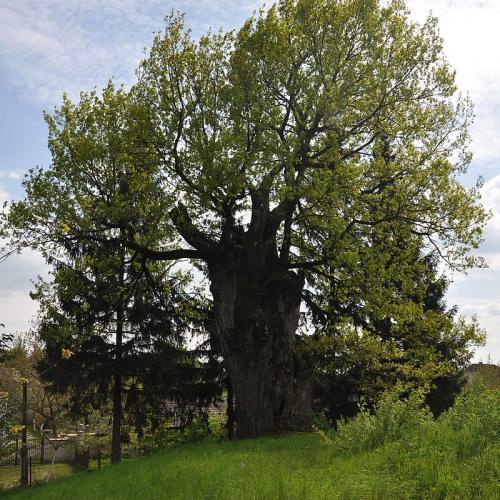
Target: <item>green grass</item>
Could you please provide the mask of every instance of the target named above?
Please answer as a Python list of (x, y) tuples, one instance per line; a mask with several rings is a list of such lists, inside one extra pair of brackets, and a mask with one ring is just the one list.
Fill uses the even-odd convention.
[(437, 421), (430, 419), (424, 410), (418, 410), (418, 398), (405, 403), (389, 398), (381, 404), (375, 416), (364, 414), (335, 433), (302, 433), (234, 442), (211, 442), (183, 445), (176, 448), (160, 451), (148, 457), (127, 461), (116, 467), (107, 467), (100, 471), (81, 474), (45, 485), (12, 492), (7, 498), (78, 499), (318, 499), (498, 499), (500, 490), (500, 448), (498, 440), (500, 409), (500, 392), (491, 391), (462, 398), (452, 410)]
[(218, 499), (255, 498), (363, 498), (362, 495), (377, 492), (377, 496), (366, 496), (366, 498), (387, 498), (388, 491), (396, 498), (402, 498), (391, 481), (381, 481), (380, 472), (371, 459), (365, 463), (367, 457), (361, 456), (346, 460), (332, 459), (331, 445), (321, 441), (320, 436), (312, 434), (297, 434), (279, 438), (266, 438), (228, 443), (207, 443), (196, 445), (188, 445), (175, 449), (157, 453), (149, 457), (125, 462), (119, 466), (15, 493), (11, 498), (83, 498), (87, 499), (136, 498), (148, 499), (173, 498), (185, 499), (208, 498)]
[[(55, 464), (51, 466), (47, 464), (43, 465), (39, 465), (35, 464), (32, 469), (32, 484), (46, 482), (48, 477), (51, 480), (63, 478), (72, 475), (72, 466), (68, 464)], [(7, 490), (18, 487), (20, 484), (20, 466), (2, 466), (0, 469), (0, 485), (3, 490)]]

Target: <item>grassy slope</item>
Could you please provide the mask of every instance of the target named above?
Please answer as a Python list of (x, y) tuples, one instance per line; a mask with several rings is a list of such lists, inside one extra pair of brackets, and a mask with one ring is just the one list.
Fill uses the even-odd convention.
[[(358, 498), (372, 491), (374, 484), (379, 484), (380, 498), (387, 498), (387, 491), (397, 494), (398, 488), (380, 477), (380, 472), (371, 459), (367, 464), (365, 455), (349, 460), (332, 461), (330, 445), (322, 443), (318, 435), (299, 434), (280, 438), (267, 438), (229, 443), (209, 443), (183, 447), (158, 453), (150, 457), (125, 463), (117, 467), (55, 483), (42, 487), (15, 493), (14, 498), (97, 498), (177, 498), (182, 499), (209, 498), (219, 499), (228, 498)], [(402, 498), (399, 494), (393, 498)]]
[(266, 438), (236, 442), (211, 443), (188, 445), (175, 449), (159, 452), (149, 457), (131, 461), (96, 472), (80, 475), (44, 486), (13, 492), (8, 498), (72, 499), (157, 499), (164, 498), (187, 499), (336, 499), (477, 498), (498, 498), (493, 472), (498, 456), (498, 448), (459, 462), (438, 449), (427, 451), (425, 459), (417, 453), (411, 460), (411, 450), (403, 449), (395, 442), (373, 451), (360, 453), (349, 457), (334, 457), (331, 444), (314, 434), (295, 434), (280, 438)]
[(181, 446), (95, 472), (84, 474), (25, 490), (15, 490), (7, 497), (74, 500), (81, 499), (228, 499), (398, 499), (500, 499), (500, 391), (477, 387), (458, 398), (453, 408), (434, 421), (422, 404), (424, 393), (418, 391), (403, 400), (395, 393), (389, 393), (381, 399), (374, 415), (364, 410), (353, 420), (339, 426), (337, 433), (321, 434), (295, 434), (234, 442), (211, 442)]
[[(54, 466), (46, 465), (34, 465), (32, 471), (32, 479), (33, 483), (38, 482), (46, 482), (48, 475), (51, 480), (66, 477), (72, 475), (72, 467), (70, 464), (54, 464)], [(2, 466), (0, 469), (0, 487), (6, 490), (20, 486), (20, 466)], [(0, 489), (0, 496), (2, 495), (2, 491)]]

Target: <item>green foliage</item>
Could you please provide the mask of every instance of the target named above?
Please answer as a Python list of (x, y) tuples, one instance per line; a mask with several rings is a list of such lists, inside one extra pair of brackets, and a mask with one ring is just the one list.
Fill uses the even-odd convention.
[[(375, 449), (387, 461), (386, 468), (392, 471), (397, 478), (411, 480), (412, 498), (445, 498), (494, 498), (493, 493), (500, 478), (500, 427), (500, 391), (486, 389), (479, 384), (469, 388), (457, 398), (454, 405), (437, 419), (433, 420), (428, 409), (424, 406), (425, 392), (418, 391), (401, 400), (396, 392), (386, 393), (373, 413), (362, 410), (358, 416), (349, 422), (340, 425), (330, 442), (334, 450), (334, 455), (349, 456)], [(456, 469), (462, 470), (460, 480), (456, 474)]]
[[(472, 251), (478, 247), (488, 215), (480, 203), (480, 182), (469, 190), (459, 180), (469, 166), (468, 130), (472, 117), (471, 103), (457, 92), (454, 73), (444, 58), (436, 18), (429, 17), (421, 26), (410, 19), (404, 1), (350, 0), (281, 0), (270, 8), (257, 11), (237, 32), (209, 34), (194, 40), (180, 15), (168, 17), (164, 32), (156, 35), (137, 72), (137, 83), (128, 91), (110, 84), (101, 92), (82, 93), (77, 104), (64, 97), (61, 106), (46, 116), (52, 162), (50, 168), (30, 170), (24, 182), (25, 199), (14, 202), (1, 216), (0, 234), (9, 236), (9, 252), (29, 247), (41, 250), (49, 261), (68, 260), (74, 270), (104, 278), (104, 302), (111, 305), (128, 295), (130, 285), (114, 280), (120, 262), (191, 259), (186, 266), (206, 272), (214, 294), (212, 345), (228, 360), (250, 350), (242, 342), (240, 323), (248, 318), (263, 318), (247, 345), (255, 345), (255, 357), (279, 359), (272, 350), (283, 342), (260, 342), (275, 329), (259, 308), (281, 309), (270, 282), (288, 291), (287, 283), (297, 283), (297, 296), (308, 296), (307, 305), (313, 316), (318, 308), (333, 316), (333, 329), (348, 323), (354, 328), (366, 328), (362, 340), (341, 339), (349, 356), (351, 343), (364, 344), (353, 355), (349, 370), (362, 372), (373, 352), (376, 362), (364, 372), (350, 374), (373, 399), (398, 379), (415, 385), (455, 372), (466, 342), (443, 341), (451, 327), (425, 307), (425, 257), (436, 251), (449, 266), (463, 270), (483, 263)], [(250, 282), (262, 297), (243, 315), (234, 310)], [(242, 370), (247, 358), (233, 363), (235, 372)], [(69, 330), (64, 317), (59, 325), (64, 335)], [(375, 372), (373, 387), (364, 382)], [(282, 380), (291, 384), (291, 368)], [(290, 347), (288, 363), (292, 365), (294, 346)], [(439, 350), (451, 346), (451, 357)], [(69, 289), (78, 291), (78, 280)]]
[[(248, 499), (267, 498), (318, 500), (323, 499), (356, 500), (362, 498), (386, 500), (440, 500), (445, 498), (493, 500), (497, 498), (500, 478), (500, 443), (498, 430), (500, 392), (477, 388), (459, 397), (455, 406), (436, 420), (432, 420), (422, 407), (423, 393), (418, 393), (401, 400), (393, 393), (386, 396), (371, 420), (364, 414), (337, 432), (332, 431), (330, 441), (317, 434), (293, 434), (285, 436), (227, 442), (208, 442), (179, 446), (90, 475), (85, 475), (13, 494), (12, 498), (81, 498), (86, 500), (104, 498), (159, 498), (190, 499), (213, 498), (230, 500), (236, 498)], [(392, 438), (386, 440), (378, 431), (386, 427)], [(366, 448), (362, 451), (355, 438), (355, 430)], [(338, 443), (343, 439), (344, 446), (339, 450)], [(414, 411), (415, 423), (410, 421)], [(344, 438), (350, 432), (351, 439)]]
[(453, 407), (440, 417), (437, 424), (448, 432), (448, 437), (459, 458), (466, 458), (475, 454), (478, 450), (487, 448), (488, 446), (498, 444), (500, 439), (500, 389), (486, 389), (480, 383), (467, 388), (463, 394), (457, 398)]
[(224, 439), (226, 434), (224, 426), (225, 422), (223, 418), (212, 416), (206, 418), (201, 417), (193, 419), (187, 426), (181, 428), (173, 428), (168, 421), (161, 425), (158, 431), (153, 435), (151, 440), (153, 447), (159, 449), (176, 447), (185, 444), (190, 444)]
[[(500, 437), (498, 424), (500, 420), (500, 391), (477, 387), (458, 397), (452, 408), (422, 429), (419, 441), (409, 446), (401, 445), (388, 449), (390, 460), (389, 466), (395, 467), (399, 476), (413, 476), (415, 480), (415, 492), (422, 496), (428, 492), (436, 498), (442, 497), (461, 498), (495, 498), (500, 480)], [(460, 479), (457, 478), (457, 470), (460, 470)]]
[(340, 303), (335, 286), (316, 292), (311, 318), (316, 328), (315, 335), (305, 340), (316, 364), (316, 383), (317, 409), (326, 413), (333, 420), (354, 415), (356, 407), (348, 398), (355, 394), (363, 398), (370, 407), (377, 403), (382, 393), (398, 384), (403, 384), (408, 389), (428, 385), (431, 389), (426, 399), (434, 414), (438, 415), (451, 406), (463, 383), (463, 372), (472, 357), (473, 348), (484, 343), (485, 334), (475, 319), (468, 321), (461, 317), (456, 317), (457, 308), (447, 308), (444, 297), (449, 282), (437, 272), (438, 259), (432, 255), (423, 255), (418, 247), (411, 258), (399, 264), (398, 253), (394, 252), (397, 265), (405, 266), (405, 271), (411, 273), (411, 280), (391, 279), (385, 281), (385, 308), (375, 309), (368, 304)]
[[(199, 351), (185, 348), (185, 341), (191, 333), (204, 333), (205, 314), (203, 304), (184, 291), (188, 279), (179, 275), (165, 275), (161, 265), (149, 264), (146, 274), (141, 266), (127, 265), (126, 299), (118, 301), (123, 305), (125, 325), (120, 367), (123, 379), (123, 401), (124, 423), (133, 427), (140, 433), (159, 424), (158, 414), (164, 414), (164, 401), (177, 400), (181, 412), (185, 401), (203, 405), (213, 400), (219, 393), (218, 379), (220, 368), (209, 359), (201, 363)], [(46, 358), (41, 361), (39, 367), (55, 392), (67, 392), (71, 397), (73, 414), (87, 417), (94, 411), (106, 411), (111, 401), (112, 378), (115, 356), (116, 294), (117, 276), (112, 273), (106, 276), (93, 266), (87, 265), (84, 270), (78, 265), (58, 265), (52, 284), (39, 283), (33, 296), (41, 302), (38, 332), (46, 348)], [(61, 349), (70, 348), (74, 354), (67, 359), (61, 358)], [(189, 411), (185, 415), (189, 421)]]
[(371, 450), (395, 441), (412, 440), (425, 424), (430, 423), (431, 415), (425, 404), (426, 389), (412, 391), (407, 397), (401, 397), (405, 390), (396, 388), (383, 394), (373, 411), (369, 411), (365, 405), (361, 405), (360, 413), (352, 420), (345, 422), (339, 422), (333, 445), (336, 453), (347, 455)]
[[(405, 273), (404, 267), (386, 266), (391, 259), (390, 244), (374, 247), (369, 243), (390, 231), (400, 235), (420, 235), (430, 247), (439, 241), (442, 254), (450, 264), (465, 268), (482, 261), (467, 252), (478, 246), (487, 215), (478, 202), (478, 188), (466, 189), (457, 178), (468, 167), (467, 128), (472, 116), (470, 103), (456, 94), (453, 72), (444, 59), (436, 19), (430, 18), (421, 26), (410, 20), (403, 1), (395, 1), (384, 7), (376, 1), (323, 0), (316, 2), (284, 0), (267, 10), (260, 10), (236, 33), (210, 34), (193, 41), (182, 17), (168, 17), (165, 32), (157, 35), (138, 71), (138, 81), (129, 92), (110, 83), (102, 93), (82, 93), (78, 104), (71, 103), (67, 97), (53, 115), (46, 115), (53, 165), (45, 171), (32, 170), (25, 181), (26, 199), (12, 204), (4, 219), (13, 247), (33, 246), (50, 255), (71, 239), (91, 241), (117, 237), (119, 230), (125, 231), (130, 246), (160, 258), (155, 248), (185, 250), (161, 256), (167, 260), (191, 256), (207, 261), (210, 242), (239, 244), (242, 233), (255, 238), (248, 224), (248, 211), (265, 214), (275, 252), (290, 269), (302, 268), (311, 286), (321, 286), (323, 276), (337, 280), (348, 294), (360, 293), (374, 307), (384, 307), (382, 280)], [(186, 252), (182, 240), (198, 251)], [(374, 285), (360, 291), (362, 283)]]

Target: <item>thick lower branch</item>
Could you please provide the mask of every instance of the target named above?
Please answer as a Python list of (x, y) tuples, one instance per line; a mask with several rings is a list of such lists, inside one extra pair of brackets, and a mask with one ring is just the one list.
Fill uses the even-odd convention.
[(164, 261), (168, 260), (189, 259), (199, 259), (203, 260), (206, 259), (207, 255), (197, 250), (191, 249), (158, 250), (151, 249), (139, 244), (132, 240), (127, 240), (125, 243), (127, 247), (138, 252), (143, 256), (151, 260)]
[(174, 225), (179, 233), (189, 245), (190, 245), (200, 252), (210, 253), (214, 253), (217, 247), (217, 243), (211, 239), (194, 225), (185, 206), (183, 204), (179, 203), (177, 207), (171, 210), (169, 214)]

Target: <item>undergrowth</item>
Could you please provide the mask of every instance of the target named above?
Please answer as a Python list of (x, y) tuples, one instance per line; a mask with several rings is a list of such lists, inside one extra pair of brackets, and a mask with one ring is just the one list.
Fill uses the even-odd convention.
[(64, 499), (227, 499), (378, 499), (382, 500), (427, 499), (499, 499), (500, 457), (499, 433), (500, 425), (500, 391), (473, 387), (457, 399), (453, 407), (437, 419), (433, 419), (423, 403), (423, 390), (402, 398), (400, 392), (386, 393), (372, 414), (365, 406), (354, 420), (340, 425), (337, 431), (302, 433), (229, 442), (221, 440), (216, 427), (209, 433), (204, 427), (191, 429), (181, 438), (172, 439), (167, 431), (163, 444), (167, 447), (149, 456), (87, 474), (82, 474), (46, 485), (11, 493), (15, 498)]
[(402, 399), (397, 391), (386, 393), (372, 414), (363, 406), (357, 417), (350, 421), (339, 425), (331, 440), (333, 455), (337, 457), (350, 457), (373, 451), (382, 464), (382, 471), (401, 481), (411, 481), (411, 498), (500, 498), (500, 389), (491, 390), (479, 385), (474, 385), (456, 399), (455, 405), (437, 419), (433, 419), (429, 410), (424, 403), (425, 391), (417, 391)]

